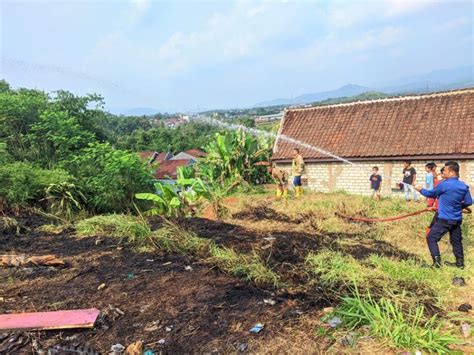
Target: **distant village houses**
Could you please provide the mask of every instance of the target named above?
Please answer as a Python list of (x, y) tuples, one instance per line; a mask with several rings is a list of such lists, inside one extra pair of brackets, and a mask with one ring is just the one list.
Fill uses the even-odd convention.
[(140, 152), (139, 155), (142, 159), (146, 160), (148, 165), (158, 164), (154, 174), (155, 178), (160, 181), (170, 183), (174, 183), (177, 177), (177, 169), (182, 166), (192, 166), (197, 162), (199, 158), (203, 158), (207, 156), (207, 153), (195, 148), (180, 152), (175, 155), (169, 152), (162, 152), (148, 151)]

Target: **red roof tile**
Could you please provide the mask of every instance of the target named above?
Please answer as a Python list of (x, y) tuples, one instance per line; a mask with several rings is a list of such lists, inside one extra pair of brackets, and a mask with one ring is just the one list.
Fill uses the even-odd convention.
[(201, 150), (194, 148), (192, 149), (190, 149), (183, 152), (186, 153), (190, 155), (198, 158), (201, 157), (206, 157), (207, 155), (207, 153)]
[(177, 175), (177, 168), (180, 166), (186, 166), (190, 165), (191, 161), (191, 159), (180, 159), (176, 160), (166, 160), (161, 162), (158, 168), (155, 173), (155, 177), (158, 179), (165, 179), (169, 177), (173, 179), (176, 179)]
[(148, 161), (146, 162), (150, 162), (150, 161), (156, 153), (156, 156), (153, 162), (157, 162), (159, 163), (165, 160), (166, 160), (170, 159), (173, 155), (171, 153), (167, 152), (160, 152), (160, 153), (153, 151), (144, 151), (139, 153), (140, 158), (141, 158)]
[[(301, 109), (288, 109), (282, 121), (279, 133), (320, 148), (347, 159), (385, 158), (389, 157), (454, 156), (474, 156), (474, 88), (450, 92), (340, 104)], [(297, 146), (280, 138), (276, 141), (272, 158), (277, 161), (291, 159), (293, 147), (298, 147), (304, 158), (312, 160), (333, 160), (331, 158), (308, 148)]]

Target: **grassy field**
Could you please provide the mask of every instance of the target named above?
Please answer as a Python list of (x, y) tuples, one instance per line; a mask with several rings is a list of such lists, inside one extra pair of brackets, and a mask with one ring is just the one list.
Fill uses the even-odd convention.
[[(473, 314), (456, 311), (459, 305), (472, 302), (473, 241), (474, 219), (467, 215), (463, 225), (466, 267), (462, 270), (446, 266), (441, 269), (430, 269), (431, 261), (425, 240), (426, 227), (432, 218), (431, 212), (394, 222), (371, 224), (350, 222), (336, 215), (376, 217), (395, 216), (423, 209), (425, 204), (392, 199), (374, 200), (342, 193), (324, 194), (307, 194), (298, 199), (278, 199), (269, 193), (234, 195), (223, 201), (228, 211), (224, 219), (218, 221), (197, 216), (170, 220), (119, 215), (104, 215), (78, 221), (73, 228), (42, 223), (34, 228), (34, 233), (22, 235), (22, 221), (4, 220), (5, 230), (9, 230), (4, 249), (18, 251), (35, 249), (44, 253), (53, 252), (64, 257), (73, 267), (54, 276), (31, 275), (18, 279), (16, 274), (0, 274), (9, 284), (0, 296), (10, 300), (18, 293), (27, 295), (32, 281), (40, 292), (33, 296), (42, 301), (33, 305), (35, 309), (48, 308), (56, 302), (89, 305), (90, 296), (101, 281), (89, 285), (90, 280), (106, 280), (107, 286), (94, 304), (102, 310), (113, 298), (115, 307), (126, 310), (130, 316), (108, 330), (106, 335), (99, 332), (83, 332), (80, 339), (105, 351), (109, 342), (121, 341), (126, 343), (139, 338), (156, 351), (175, 352), (218, 350), (224, 352), (235, 352), (242, 343), (248, 351), (266, 353), (284, 352), (301, 353), (327, 352), (360, 353), (417, 351), (445, 353), (455, 351), (468, 353), (472, 351), (472, 338), (462, 338), (461, 323), (472, 324)], [(164, 322), (180, 322), (183, 329), (173, 334), (143, 331), (136, 325), (146, 324), (155, 313), (132, 311), (136, 308), (143, 309), (153, 308), (166, 315)], [(444, 237), (440, 244), (443, 260), (453, 260), (448, 238)], [(264, 332), (257, 336), (248, 333), (249, 327), (258, 321), (266, 324)], [(16, 301), (6, 311), (27, 310), (32, 305)], [(452, 277), (463, 277), (468, 285), (461, 287), (452, 285)], [(327, 322), (337, 316), (343, 323), (332, 329)], [(140, 275), (140, 280), (123, 282), (123, 275)], [(143, 260), (162, 260), (155, 267)], [(162, 346), (155, 342), (166, 336), (166, 345)], [(130, 299), (130, 293), (148, 296)], [(215, 309), (204, 316), (200, 309)], [(196, 331), (182, 333), (188, 326)], [(51, 331), (50, 342), (57, 336)]]

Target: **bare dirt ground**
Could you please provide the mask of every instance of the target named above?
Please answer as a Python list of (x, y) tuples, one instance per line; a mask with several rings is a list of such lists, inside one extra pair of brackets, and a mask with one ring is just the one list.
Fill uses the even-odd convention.
[[(24, 215), (17, 219), (23, 227), (19, 236), (14, 231), (0, 235), (0, 254), (54, 254), (67, 262), (66, 268), (0, 268), (0, 314), (97, 307), (101, 312), (95, 328), (87, 330), (16, 332), (0, 332), (0, 353), (31, 353), (39, 349), (47, 349), (57, 345), (91, 347), (103, 353), (108, 353), (112, 345), (119, 343), (125, 346), (142, 339), (146, 349), (165, 354), (188, 353), (228, 353), (243, 352), (276, 353), (359, 353), (392, 352), (385, 345), (362, 333), (358, 335), (357, 343), (349, 345), (342, 341), (347, 334), (336, 331), (330, 334), (317, 332), (325, 327), (323, 308), (337, 305), (340, 297), (312, 282), (305, 270), (304, 258), (309, 252), (324, 249), (335, 250), (361, 260), (374, 253), (398, 260), (419, 259), (419, 255), (381, 239), (366, 238), (363, 226), (352, 233), (321, 233), (311, 212), (292, 214), (277, 211), (271, 197), (259, 198), (258, 203), (242, 204), (235, 197), (225, 202), (230, 212), (223, 221), (218, 221), (204, 210), (205, 219), (196, 217), (176, 220), (180, 225), (202, 237), (211, 239), (218, 245), (231, 248), (238, 252), (258, 254), (265, 264), (281, 276), (286, 286), (277, 290), (270, 287), (259, 288), (190, 257), (165, 253), (140, 253), (112, 238), (77, 238), (71, 229), (57, 235), (34, 231), (36, 227), (50, 222), (35, 215)], [(252, 334), (248, 331), (255, 323), (265, 323), (265, 329), (259, 334)], [(436, 313), (437, 309), (427, 304), (427, 310)], [(153, 221), (153, 229), (159, 228), (161, 223)], [(411, 289), (413, 295), (424, 290)], [(267, 304), (264, 300), (274, 300), (274, 305)]]
[[(327, 302), (286, 294), (276, 294), (270, 289), (259, 289), (186, 257), (175, 255), (136, 253), (129, 247), (118, 245), (116, 240), (91, 238), (77, 239), (71, 231), (56, 235), (31, 231), (21, 235), (9, 234), (1, 235), (0, 254), (32, 254), (37, 255), (54, 254), (68, 262), (66, 268), (48, 268), (44, 267), (0, 269), (0, 314), (98, 307), (102, 314), (93, 330), (43, 331), (39, 332), (0, 332), (0, 353), (30, 353), (38, 349), (47, 349), (55, 345), (88, 346), (105, 353), (116, 343), (127, 345), (138, 340), (143, 340), (146, 347), (162, 353), (177, 353), (250, 351), (257, 348), (259, 343), (272, 340), (285, 326), (294, 325), (302, 314), (320, 310)], [(191, 225), (198, 224), (212, 235), (225, 237), (228, 230), (234, 228), (228, 224), (200, 219), (186, 221)], [(47, 221), (30, 214), (19, 219), (20, 223), (31, 230)], [(234, 234), (232, 245), (236, 247), (256, 241), (250, 232), (246, 239), (245, 230)], [(257, 322), (266, 324), (264, 331), (257, 335), (249, 333), (249, 329)], [(263, 299), (272, 299), (276, 301), (275, 305), (264, 304)], [(105, 288), (98, 290), (100, 284), (105, 284)], [(191, 266), (192, 270), (185, 270), (186, 266)], [(293, 258), (289, 248), (289, 259)], [(158, 342), (164, 338), (164, 345)]]

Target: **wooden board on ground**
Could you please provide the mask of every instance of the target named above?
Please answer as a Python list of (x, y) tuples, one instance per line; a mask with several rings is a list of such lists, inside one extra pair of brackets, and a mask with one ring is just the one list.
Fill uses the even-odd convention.
[(0, 330), (44, 330), (61, 329), (84, 328), (92, 328), (100, 312), (99, 310), (93, 308), (91, 309), (69, 310), (61, 311), (43, 312), (8, 314), (0, 315)]

